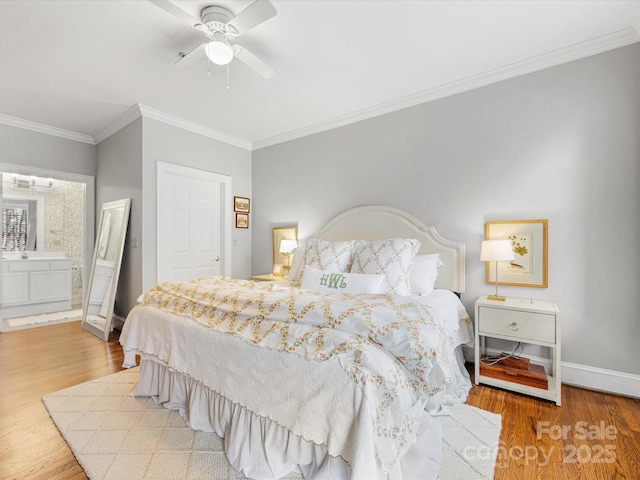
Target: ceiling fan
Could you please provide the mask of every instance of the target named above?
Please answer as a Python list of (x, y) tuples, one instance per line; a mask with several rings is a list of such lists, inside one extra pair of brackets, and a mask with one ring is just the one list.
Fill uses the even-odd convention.
[(277, 12), (269, 0), (256, 0), (235, 16), (226, 8), (215, 5), (206, 6), (201, 12), (201, 19), (198, 20), (168, 0), (148, 0), (151, 2), (204, 34), (208, 40), (187, 53), (182, 55), (175, 65), (183, 67), (189, 66), (202, 59), (207, 58), (217, 65), (227, 65), (235, 58), (244, 63), (266, 79), (274, 75), (275, 70), (262, 60), (240, 45), (230, 43), (238, 36), (276, 15)]

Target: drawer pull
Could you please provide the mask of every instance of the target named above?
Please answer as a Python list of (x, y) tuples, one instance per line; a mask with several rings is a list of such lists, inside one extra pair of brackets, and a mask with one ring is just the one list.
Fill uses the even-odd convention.
[(514, 331), (518, 331), (519, 329), (518, 323), (514, 322), (510, 324), (510, 326), (513, 332)]

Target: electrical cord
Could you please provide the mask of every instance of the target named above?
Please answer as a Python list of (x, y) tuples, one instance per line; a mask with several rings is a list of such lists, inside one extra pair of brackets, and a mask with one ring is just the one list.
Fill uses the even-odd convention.
[(514, 348), (511, 353), (505, 356), (486, 356), (480, 360), (480, 364), (489, 366), (494, 365), (507, 358), (517, 357), (523, 352), (524, 348), (521, 342), (518, 342)]

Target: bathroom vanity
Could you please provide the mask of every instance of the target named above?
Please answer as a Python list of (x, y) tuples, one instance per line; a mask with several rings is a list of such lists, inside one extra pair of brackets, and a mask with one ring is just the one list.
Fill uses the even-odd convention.
[(3, 307), (3, 319), (54, 312), (71, 309), (72, 289), (72, 260), (66, 257), (63, 252), (27, 252), (27, 258), (22, 258), (24, 252), (4, 252), (2, 265), (3, 271), (2, 291)]

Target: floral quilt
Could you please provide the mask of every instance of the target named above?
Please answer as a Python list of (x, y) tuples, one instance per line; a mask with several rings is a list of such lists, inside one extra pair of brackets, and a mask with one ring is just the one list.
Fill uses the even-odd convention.
[(429, 307), (421, 302), (419, 298), (379, 294), (374, 295), (321, 293), (276, 284), (207, 276), (192, 282), (166, 282), (157, 285), (141, 297), (141, 303), (172, 313), (189, 317), (210, 328), (239, 337), (256, 346), (297, 354), (314, 361), (323, 362), (338, 358), (343, 369), (362, 389), (371, 408), (376, 453), (384, 468), (389, 468), (414, 441), (423, 408), (435, 406), (431, 401), (442, 390), (450, 375), (449, 367), (453, 364), (453, 338)]

